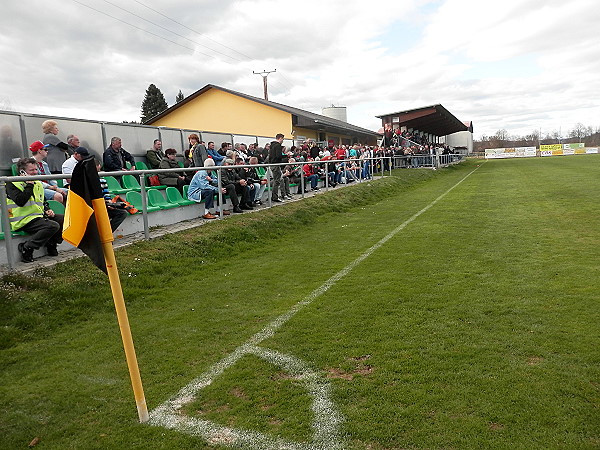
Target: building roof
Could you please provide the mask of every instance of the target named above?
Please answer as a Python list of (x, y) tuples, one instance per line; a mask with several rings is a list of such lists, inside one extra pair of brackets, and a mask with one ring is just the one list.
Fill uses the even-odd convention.
[(467, 131), (469, 128), (440, 104), (438, 104), (419, 108), (376, 116), (386, 122), (392, 122), (391, 117), (399, 117), (399, 125), (425, 132), (438, 136), (444, 136), (461, 131)]
[(297, 108), (259, 98), (224, 88), (216, 85), (209, 84), (182, 100), (144, 123), (149, 125), (164, 117), (176, 109), (195, 99), (211, 89), (217, 89), (230, 94), (290, 113), (292, 116), (292, 125), (298, 127), (320, 131), (326, 131), (352, 135), (374, 137), (379, 136), (376, 132), (356, 126), (340, 120), (317, 114)]

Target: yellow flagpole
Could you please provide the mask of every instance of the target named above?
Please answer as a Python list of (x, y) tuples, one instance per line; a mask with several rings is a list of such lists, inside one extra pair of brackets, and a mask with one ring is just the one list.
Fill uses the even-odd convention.
[(141, 423), (147, 422), (149, 417), (134, 346), (126, 309), (125, 303), (112, 244), (113, 238), (105, 202), (103, 198), (92, 200), (99, 232), (108, 275), (114, 302), (129, 371), (134, 393), (139, 419)]

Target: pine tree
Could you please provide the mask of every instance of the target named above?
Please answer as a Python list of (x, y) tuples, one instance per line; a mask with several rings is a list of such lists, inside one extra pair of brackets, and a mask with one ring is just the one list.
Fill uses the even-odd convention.
[(154, 84), (150, 84), (146, 91), (144, 99), (142, 103), (141, 110), (141, 122), (144, 123), (153, 117), (167, 109), (168, 107), (167, 103), (161, 91)]
[(181, 90), (179, 90), (178, 94), (176, 96), (176, 103), (178, 103), (184, 99), (184, 96)]

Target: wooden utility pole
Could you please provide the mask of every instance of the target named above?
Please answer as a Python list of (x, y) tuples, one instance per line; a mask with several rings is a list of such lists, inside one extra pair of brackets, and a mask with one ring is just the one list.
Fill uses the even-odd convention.
[(253, 74), (257, 74), (262, 76), (263, 78), (264, 95), (264, 99), (268, 101), (268, 95), (267, 78), (270, 73), (276, 72), (276, 68), (272, 71), (267, 71), (263, 70), (263, 72), (257, 72), (253, 71)]

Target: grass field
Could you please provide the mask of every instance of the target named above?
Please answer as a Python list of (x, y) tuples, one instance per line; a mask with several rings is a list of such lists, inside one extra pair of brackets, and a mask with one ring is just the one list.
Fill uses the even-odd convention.
[[(600, 312), (599, 261), (600, 199), (597, 192), (600, 164), (598, 155), (515, 160), (471, 161), (443, 170), (397, 170), (391, 177), (338, 190), (255, 214), (246, 214), (119, 250), (117, 257), (152, 424), (139, 424), (106, 277), (86, 260), (70, 261), (30, 277), (4, 276), (0, 298), (0, 449), (24, 448), (37, 437), (37, 448), (290, 448), (396, 449), (401, 448), (600, 448)], [(172, 408), (186, 385), (194, 395)]]

